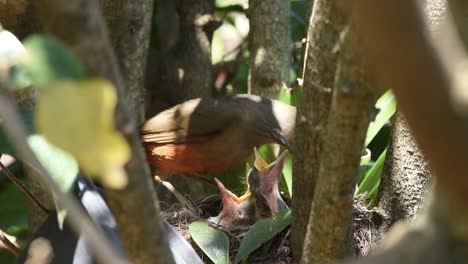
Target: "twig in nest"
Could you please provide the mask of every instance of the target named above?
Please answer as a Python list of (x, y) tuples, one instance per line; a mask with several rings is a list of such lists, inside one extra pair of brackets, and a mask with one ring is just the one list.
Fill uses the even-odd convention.
[(285, 246), (286, 243), (290, 235), (291, 231), (290, 229), (289, 229), (282, 239), (278, 247), (276, 254), (276, 258), (281, 254), (281, 250), (283, 246)]
[(198, 209), (192, 202), (187, 199), (178, 191), (177, 191), (171, 183), (167, 181), (162, 180), (159, 176), (155, 176), (154, 178), (156, 182), (160, 183), (174, 195), (181, 205), (185, 206), (188, 210), (198, 216), (200, 215), (200, 213)]
[(1, 169), (8, 178), (25, 194), (32, 203), (42, 210), (45, 214), (49, 214), (51, 212), (46, 208), (45, 208), (35, 196), (21, 183), (5, 165), (0, 161), (0, 167)]
[(19, 256), (20, 252), (21, 252), (18, 246), (11, 242), (5, 233), (1, 230), (0, 231), (0, 242), (3, 243), (4, 247), (10, 251), (13, 255), (18, 256)]

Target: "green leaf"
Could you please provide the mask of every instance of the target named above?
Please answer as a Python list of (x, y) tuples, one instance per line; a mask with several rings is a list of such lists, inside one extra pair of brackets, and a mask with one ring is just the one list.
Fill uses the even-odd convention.
[(21, 66), (26, 70), (33, 84), (40, 86), (43, 86), (61, 80), (78, 80), (83, 79), (85, 75), (78, 61), (65, 47), (61, 42), (51, 36), (43, 35), (36, 35), (27, 38), (24, 42), (24, 45), (28, 53), (28, 58)]
[[(12, 156), (16, 156), (16, 153), (13, 147), (9, 142), (7, 137), (2, 128), (0, 124), (0, 153), (9, 154)], [(30, 109), (21, 109), (20, 111), (20, 115), (25, 126), (27, 130), (27, 132), (32, 133), (34, 132), (33, 121), (33, 111)]]
[[(216, 173), (212, 173), (207, 176), (207, 178), (212, 179), (216, 178), (222, 182), (229, 189), (233, 191), (241, 190), (244, 191), (245, 189), (245, 181), (239, 180), (240, 179), (244, 179), (246, 176), (246, 163), (241, 164), (236, 166), (223, 172)], [(205, 189), (208, 193), (219, 194), (219, 190), (216, 186), (210, 185), (205, 185)]]
[(218, 31), (220, 30), (216, 30), (213, 35), (212, 44), (211, 60), (213, 65), (222, 61), (224, 53), (224, 43), (220, 32)]
[(373, 166), (375, 163), (372, 161), (368, 162), (370, 163), (365, 164), (361, 164), (359, 168), (358, 176), (357, 181), (357, 185), (359, 186), (367, 173)]
[(288, 153), (284, 162), (283, 175), (290, 197), (292, 197), (292, 180), (293, 182), (292, 176), (293, 178), (292, 173), (293, 159), (291, 154), (289, 153)]
[(193, 239), (197, 244), (210, 259), (216, 264), (229, 264), (229, 241), (228, 237), (225, 233), (210, 226), (207, 222), (203, 221), (194, 221), (189, 227), (189, 231)]
[[(77, 162), (70, 154), (48, 142), (43, 136), (35, 134), (28, 137), (28, 142), (34, 152), (42, 164), (58, 184), (62, 191), (66, 192), (70, 191), (78, 175), (79, 169)], [(57, 201), (54, 199), (57, 211), (58, 222), (61, 228), (67, 213), (66, 209), (59, 207)]]
[(289, 88), (284, 85), (283, 86), (280, 91), (277, 99), (282, 102), (293, 106), (297, 106), (300, 100), (301, 92), (301, 88), (298, 84), (294, 89)]
[(357, 194), (359, 194), (367, 192), (369, 197), (373, 200), (376, 198), (384, 163), (386, 155), (387, 149), (385, 149), (380, 155), (376, 162), (375, 163), (369, 171), (367, 172), (357, 190)]
[(391, 90), (389, 90), (381, 96), (376, 103), (375, 107), (380, 110), (376, 116), (374, 121), (370, 123), (367, 133), (365, 141), (365, 147), (367, 147), (377, 134), (380, 130), (388, 121), (392, 117), (396, 110), (396, 100)]
[(291, 209), (280, 211), (274, 219), (271, 218), (259, 220), (246, 234), (244, 238), (241, 243), (235, 259), (234, 263), (238, 263), (242, 260), (247, 258), (249, 254), (259, 247), (264, 243), (272, 238), (277, 234), (287, 227), (291, 222)]
[(22, 226), (27, 224), (27, 204), (26, 199), (22, 192), (13, 184), (9, 183), (1, 186), (0, 191), (0, 229), (6, 231), (11, 231), (10, 228), (17, 226)]
[[(22, 240), (25, 240), (27, 231), (27, 203), (26, 198), (20, 190), (12, 183), (8, 183), (0, 185), (0, 229)], [(5, 250), (0, 250), (0, 263), (16, 263), (14, 255)]]
[(31, 147), (38, 158), (42, 164), (47, 170), (51, 175), (60, 187), (62, 191), (66, 192), (71, 189), (79, 171), (79, 168), (77, 163), (73, 156), (67, 152), (55, 146), (50, 143), (41, 135), (36, 134), (28, 137), (28, 142)]

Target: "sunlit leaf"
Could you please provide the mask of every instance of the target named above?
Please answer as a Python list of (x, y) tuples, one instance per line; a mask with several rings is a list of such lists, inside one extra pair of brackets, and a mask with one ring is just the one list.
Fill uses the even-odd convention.
[(117, 99), (115, 90), (111, 83), (102, 79), (92, 79), (78, 82), (66, 81), (55, 83), (46, 87), (39, 98), (36, 108), (36, 127), (51, 143), (69, 152), (74, 156), (85, 173), (90, 176), (99, 177), (106, 186), (113, 188), (120, 188), (126, 185), (127, 179), (123, 167), (130, 157), (130, 150), (125, 138), (115, 129), (114, 118), (114, 110)]
[(284, 103), (286, 103), (293, 106), (297, 106), (299, 102), (301, 94), (301, 89), (299, 85), (297, 87), (293, 88), (288, 88), (287, 86), (283, 85), (278, 95), (278, 100)]
[(220, 30), (216, 30), (213, 35), (212, 44), (212, 49), (211, 56), (212, 64), (215, 64), (221, 62), (224, 54), (224, 43), (221, 35), (219, 31)]
[(389, 90), (381, 96), (376, 103), (376, 108), (379, 109), (379, 113), (376, 116), (374, 121), (370, 123), (367, 133), (365, 141), (365, 147), (367, 147), (377, 134), (380, 130), (390, 119), (396, 111), (396, 100), (391, 90)]
[(229, 239), (227, 235), (223, 232), (212, 227), (206, 222), (202, 221), (196, 221), (189, 225), (189, 231), (193, 239), (197, 244), (210, 259), (216, 264), (229, 264)]
[(21, 65), (27, 73), (30, 78), (32, 83), (38, 86), (43, 86), (56, 81), (65, 80), (79, 80), (84, 78), (84, 73), (78, 61), (65, 47), (61, 42), (51, 36), (41, 35), (36, 35), (27, 38), (24, 42), (24, 45), (27, 51), (27, 60)]
[(240, 246), (235, 258), (235, 263), (238, 263), (242, 260), (247, 258), (249, 254), (259, 247), (264, 243), (272, 238), (277, 234), (287, 227), (291, 222), (291, 209), (280, 211), (274, 219), (271, 218), (259, 220), (246, 234), (240, 245)]
[(369, 163), (371, 160), (371, 152), (370, 150), (366, 148), (364, 151), (363, 155), (361, 156), (360, 165), (364, 165)]
[(5, 70), (13, 65), (18, 63), (24, 59), (26, 55), (26, 51), (23, 45), (13, 34), (6, 30), (0, 30), (0, 70)]
[[(78, 175), (79, 169), (77, 162), (70, 154), (59, 148), (51, 144), (42, 136), (36, 134), (28, 137), (28, 143), (44, 167), (58, 184), (62, 191), (66, 192), (70, 191)], [(56, 202), (58, 222), (61, 228), (67, 214), (66, 209), (59, 207), (57, 201)]]
[(63, 150), (51, 144), (42, 136), (36, 134), (28, 137), (28, 142), (34, 152), (42, 164), (58, 184), (62, 191), (66, 192), (71, 189), (79, 171), (78, 165), (75, 159), (70, 154)]
[(289, 194), (292, 198), (292, 184), (293, 178), (292, 173), (293, 159), (291, 154), (289, 153), (288, 153), (284, 162), (283, 174), (284, 178), (288, 191)]
[(377, 195), (378, 187), (380, 183), (381, 176), (386, 155), (387, 149), (385, 149), (380, 155), (376, 162), (375, 163), (370, 170), (368, 170), (357, 190), (356, 194), (366, 193), (366, 191), (368, 195), (371, 199), (375, 200)]

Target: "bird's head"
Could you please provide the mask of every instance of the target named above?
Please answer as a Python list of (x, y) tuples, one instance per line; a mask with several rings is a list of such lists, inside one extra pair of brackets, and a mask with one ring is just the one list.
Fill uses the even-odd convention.
[(220, 192), (222, 199), (222, 210), (218, 216), (209, 218), (208, 221), (218, 225), (227, 227), (232, 225), (236, 225), (249, 224), (255, 221), (255, 205), (251, 198), (252, 198), (251, 194), (248, 189), (245, 194), (239, 197), (227, 189), (219, 180), (215, 178), (216, 183)]
[(255, 159), (254, 168), (249, 173), (247, 177), (250, 192), (258, 199), (263, 199), (269, 207), (272, 216), (274, 216), (280, 211), (288, 208), (288, 207), (281, 197), (278, 187), (284, 164), (284, 161), (286, 157), (287, 151), (285, 151), (279, 156), (277, 160), (269, 164), (263, 159), (255, 148)]

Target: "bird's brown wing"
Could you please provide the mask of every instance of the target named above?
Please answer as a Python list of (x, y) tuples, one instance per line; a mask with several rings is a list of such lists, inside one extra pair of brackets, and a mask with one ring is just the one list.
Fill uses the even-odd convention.
[(175, 106), (160, 113), (147, 121), (143, 126), (141, 132), (143, 141), (149, 143), (159, 143), (163, 144), (172, 143), (176, 144), (202, 141), (207, 139), (216, 134), (221, 133), (230, 126), (241, 121), (242, 117), (236, 102), (235, 98), (217, 99), (212, 99), (204, 98), (190, 100)]

